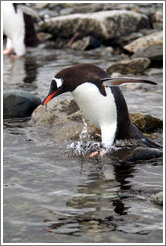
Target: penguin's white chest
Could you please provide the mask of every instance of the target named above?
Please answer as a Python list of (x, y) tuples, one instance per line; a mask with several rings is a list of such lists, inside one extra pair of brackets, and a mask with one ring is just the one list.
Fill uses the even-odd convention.
[(92, 84), (93, 83), (86, 82), (77, 87), (72, 93), (73, 96), (75, 100), (79, 107), (91, 122), (92, 122), (97, 126), (101, 128), (102, 140), (104, 144), (104, 145), (109, 146), (113, 144), (115, 138), (115, 134), (117, 126), (117, 115), (115, 102), (114, 97), (112, 93), (110, 88), (108, 87), (105, 88), (106, 92), (106, 96), (103, 96), (100, 92), (96, 85)]
[(17, 12), (15, 11), (12, 3), (11, 2), (7, 2), (5, 1), (2, 6), (3, 8), (3, 30), (6, 35), (10, 38), (12, 39), (14, 35), (15, 36), (20, 35), (24, 37), (25, 32), (24, 27), (25, 24), (24, 23), (23, 14), (21, 10), (19, 9), (17, 9)]

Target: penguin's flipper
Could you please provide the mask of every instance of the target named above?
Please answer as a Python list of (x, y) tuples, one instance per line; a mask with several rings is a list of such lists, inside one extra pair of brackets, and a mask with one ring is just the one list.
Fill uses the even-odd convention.
[(111, 80), (112, 84), (115, 85), (119, 85), (127, 83), (144, 83), (148, 84), (157, 85), (157, 83), (152, 81), (139, 79), (129, 78), (101, 78), (101, 80), (100, 78), (101, 82), (108, 81), (106, 80)]

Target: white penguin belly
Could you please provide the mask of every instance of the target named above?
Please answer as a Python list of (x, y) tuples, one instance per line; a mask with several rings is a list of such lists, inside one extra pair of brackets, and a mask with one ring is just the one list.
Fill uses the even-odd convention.
[(6, 34), (8, 39), (7, 46), (8, 50), (10, 48), (14, 48), (14, 51), (20, 56), (25, 54), (25, 46), (24, 42), (25, 34), (25, 27), (23, 15), (22, 11), (19, 9), (17, 9), (17, 12), (15, 12), (13, 4), (10, 2), (5, 1), (2, 6), (3, 12), (3, 30), (4, 34)]
[(114, 142), (117, 125), (117, 116), (116, 107), (113, 95), (109, 87), (105, 87), (106, 93), (108, 95), (104, 96), (102, 95), (96, 85), (92, 84), (93, 83), (86, 82), (77, 87), (72, 93), (73, 96), (75, 100), (82, 112), (86, 115), (89, 120), (97, 126), (101, 128), (102, 142), (106, 147), (111, 146)]

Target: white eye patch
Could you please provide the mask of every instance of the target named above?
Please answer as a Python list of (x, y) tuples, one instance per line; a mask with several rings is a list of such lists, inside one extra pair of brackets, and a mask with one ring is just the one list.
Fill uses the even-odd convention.
[(54, 80), (56, 82), (57, 86), (58, 89), (62, 88), (63, 82), (64, 81), (60, 78), (54, 78), (51, 80)]

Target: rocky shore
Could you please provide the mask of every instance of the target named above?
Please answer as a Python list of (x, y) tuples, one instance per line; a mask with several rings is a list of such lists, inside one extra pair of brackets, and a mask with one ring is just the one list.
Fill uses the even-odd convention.
[(71, 49), (84, 50), (91, 49), (102, 46), (111, 47), (113, 53), (124, 53), (128, 52), (129, 57), (139, 51), (143, 54), (145, 49), (151, 48), (155, 54), (160, 50), (159, 55), (162, 59), (162, 33), (163, 25), (162, 4), (158, 3), (151, 4), (139, 3), (136, 4), (132, 3), (125, 4), (121, 3), (107, 3), (103, 4), (99, 3), (89, 4), (55, 4), (49, 3), (47, 4), (37, 4), (33, 6), (44, 20), (38, 24), (38, 28), (39, 34), (43, 39), (47, 39), (49, 46), (49, 41), (53, 42), (55, 46), (61, 48), (70, 47)]

